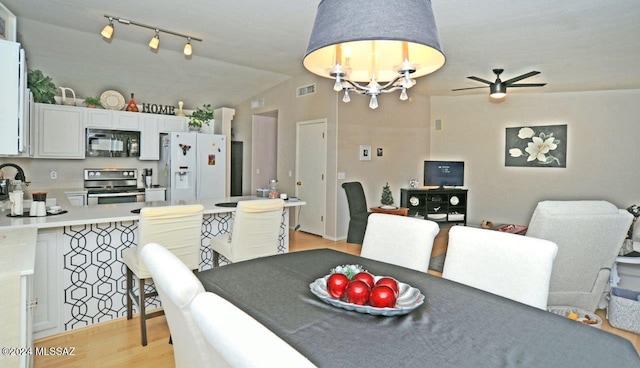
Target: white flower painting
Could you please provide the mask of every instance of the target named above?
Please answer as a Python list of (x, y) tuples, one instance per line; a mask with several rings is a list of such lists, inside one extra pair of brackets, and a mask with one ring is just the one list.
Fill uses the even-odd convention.
[(536, 126), (512, 128), (506, 128), (506, 141), (505, 166), (544, 167), (566, 167), (566, 147), (567, 125), (556, 125), (552, 126)]

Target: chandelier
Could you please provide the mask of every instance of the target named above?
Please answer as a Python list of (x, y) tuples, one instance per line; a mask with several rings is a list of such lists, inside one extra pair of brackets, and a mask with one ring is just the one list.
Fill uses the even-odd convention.
[(442, 50), (430, 0), (322, 0), (319, 5), (313, 28), (303, 62), (304, 68), (319, 76), (335, 79), (334, 90), (338, 92), (344, 92), (343, 102), (350, 102), (349, 93), (355, 93), (370, 96), (369, 108), (374, 109), (378, 107), (377, 97), (381, 94), (400, 91), (400, 100), (408, 100), (407, 90), (416, 84), (415, 78), (435, 72), (445, 64), (445, 57)]

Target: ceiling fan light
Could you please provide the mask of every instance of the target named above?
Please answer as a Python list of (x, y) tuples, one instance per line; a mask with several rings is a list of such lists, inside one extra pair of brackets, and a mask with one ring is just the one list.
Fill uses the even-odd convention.
[(506, 95), (506, 86), (505, 86), (501, 83), (492, 83), (490, 86), (490, 97), (495, 99), (504, 98)]

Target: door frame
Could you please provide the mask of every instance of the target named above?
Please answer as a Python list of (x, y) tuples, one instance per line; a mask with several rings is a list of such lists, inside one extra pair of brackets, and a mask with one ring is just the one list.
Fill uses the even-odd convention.
[[(323, 219), (322, 226), (322, 235), (323, 239), (326, 235), (327, 211), (327, 168), (327, 145), (328, 135), (327, 131), (328, 125), (327, 118), (317, 119), (296, 122), (296, 145), (295, 168), (296, 172), (295, 183), (295, 189), (296, 197), (298, 197), (299, 186), (296, 184), (299, 180), (299, 166), (300, 162), (299, 158), (300, 152), (300, 127), (304, 125), (318, 124), (322, 124), (324, 135), (324, 152), (325, 156), (323, 169), (324, 175), (324, 184), (322, 187), (322, 196), (324, 205), (322, 215)], [(300, 208), (296, 208), (296, 212), (302, 209)], [(296, 228), (299, 224), (296, 220)], [(298, 213), (296, 213), (297, 218), (299, 218)]]

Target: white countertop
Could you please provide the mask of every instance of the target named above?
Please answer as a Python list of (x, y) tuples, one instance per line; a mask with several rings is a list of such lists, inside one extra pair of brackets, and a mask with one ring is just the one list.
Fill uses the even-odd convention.
[[(236, 207), (217, 207), (216, 203), (229, 202), (235, 202), (241, 200), (265, 199), (254, 196), (241, 196), (235, 197), (181, 201), (144, 202), (96, 205), (80, 207), (73, 207), (69, 205), (67, 200), (58, 199), (58, 203), (68, 213), (38, 217), (8, 217), (10, 210), (0, 211), (0, 230), (30, 227), (43, 228), (52, 228), (97, 223), (138, 220), (139, 215), (130, 211), (141, 207), (195, 204), (201, 204), (205, 207), (204, 214), (234, 212)], [(293, 207), (305, 205), (305, 201), (285, 201), (285, 207)]]
[(0, 272), (18, 272), (22, 275), (34, 274), (35, 255), (37, 235), (37, 229), (22, 229), (0, 228)]

